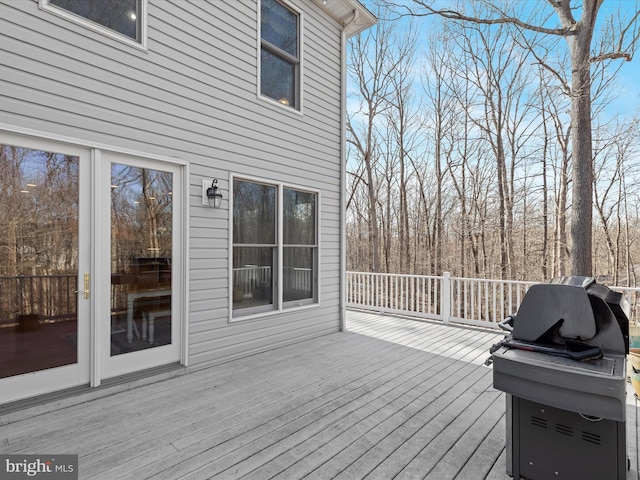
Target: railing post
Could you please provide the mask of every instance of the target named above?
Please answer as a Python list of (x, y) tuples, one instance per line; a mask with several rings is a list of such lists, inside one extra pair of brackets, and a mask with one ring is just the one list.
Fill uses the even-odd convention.
[(441, 307), (441, 311), (442, 319), (444, 323), (448, 323), (451, 315), (451, 307), (452, 303), (451, 298), (451, 276), (450, 272), (443, 272), (441, 288), (440, 297)]

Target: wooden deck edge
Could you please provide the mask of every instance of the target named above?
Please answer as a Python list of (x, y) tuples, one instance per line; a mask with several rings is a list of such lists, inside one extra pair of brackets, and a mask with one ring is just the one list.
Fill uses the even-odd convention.
[(87, 384), (9, 403), (0, 406), (0, 426), (5, 425), (70, 407), (97, 399), (113, 395), (124, 391), (167, 380), (183, 375), (188, 371), (186, 367), (178, 364), (165, 365), (127, 375), (112, 378), (105, 381), (98, 387), (91, 387)]

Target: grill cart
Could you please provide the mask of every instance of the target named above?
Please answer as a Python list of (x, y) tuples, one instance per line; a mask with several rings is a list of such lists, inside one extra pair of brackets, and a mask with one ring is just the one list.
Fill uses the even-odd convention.
[(502, 327), (510, 331), (510, 335), (492, 348), (494, 388), (507, 393), (507, 473), (516, 479), (539, 480), (559, 479), (582, 480), (625, 479), (628, 466), (626, 451), (626, 357), (629, 347), (629, 305), (624, 297), (588, 277), (564, 277), (532, 286), (525, 296), (516, 315), (504, 321)]

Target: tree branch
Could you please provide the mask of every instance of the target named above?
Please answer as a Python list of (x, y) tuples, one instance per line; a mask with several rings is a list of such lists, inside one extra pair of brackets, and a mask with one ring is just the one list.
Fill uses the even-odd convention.
[(627, 61), (631, 61), (634, 55), (624, 52), (612, 52), (610, 53), (602, 54), (595, 56), (590, 59), (590, 63), (595, 63), (606, 60), (623, 59)]
[[(560, 36), (566, 36), (575, 34), (572, 27), (564, 28), (548, 28), (530, 24), (522, 21), (520, 19), (513, 17), (489, 18), (478, 18), (468, 16), (456, 11), (446, 9), (438, 10), (428, 5), (422, 0), (413, 0), (414, 3), (427, 10), (427, 13), (414, 12), (408, 5), (401, 5), (413, 16), (422, 16), (437, 15), (449, 19), (472, 22), (478, 24), (486, 24), (490, 25), (499, 24), (512, 24), (524, 29), (541, 33)], [(563, 2), (559, 1), (550, 3), (554, 4)]]

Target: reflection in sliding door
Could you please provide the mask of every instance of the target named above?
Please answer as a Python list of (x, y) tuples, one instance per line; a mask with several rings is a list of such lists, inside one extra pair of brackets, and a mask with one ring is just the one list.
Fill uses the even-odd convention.
[(111, 163), (111, 356), (172, 344), (172, 266), (173, 174), (169, 172), (116, 163)]
[(79, 230), (78, 216), (79, 180), (79, 158), (75, 156), (8, 145), (0, 143), (0, 230), (2, 237), (0, 244), (0, 378), (4, 378), (78, 363), (78, 335), (77, 294)]

